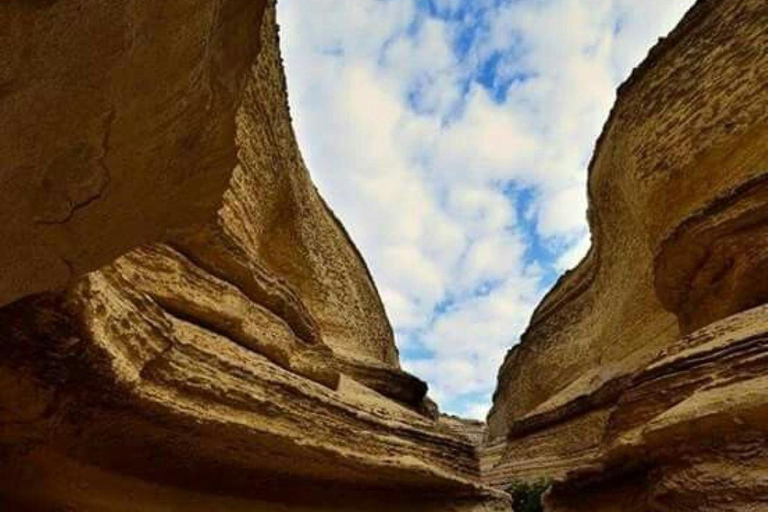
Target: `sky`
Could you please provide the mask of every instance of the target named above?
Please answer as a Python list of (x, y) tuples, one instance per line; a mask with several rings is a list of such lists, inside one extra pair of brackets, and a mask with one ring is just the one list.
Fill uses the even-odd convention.
[(616, 89), (659, 38), (667, 34), (692, 4), (693, 0), (279, 0), (278, 15), (291, 112), (300, 147), (318, 189), (346, 227), (369, 265), (393, 328), (404, 368), (429, 382), (431, 396), (446, 413), (483, 419), (488, 411), (498, 369), (507, 350), (517, 343), (536, 305), (562, 272), (576, 265), (591, 243), (586, 223), (586, 170), (595, 142), (614, 102)]

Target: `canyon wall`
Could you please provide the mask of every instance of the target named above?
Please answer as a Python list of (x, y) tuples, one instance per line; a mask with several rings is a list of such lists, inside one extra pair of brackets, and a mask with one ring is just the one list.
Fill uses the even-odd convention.
[[(46, 167), (40, 179), (30, 166), (23, 187), (63, 190), (62, 231), (86, 259), (71, 262), (70, 274), (61, 279), (42, 274), (29, 279), (29, 273), (59, 257), (56, 232), (37, 226), (21, 245), (5, 246), (3, 257), (13, 261), (4, 277), (4, 300), (17, 299), (0, 310), (0, 506), (4, 510), (103, 512), (160, 510), (209, 511), (510, 511), (507, 495), (480, 485), (476, 431), (438, 414), (421, 380), (401, 370), (391, 328), (369, 272), (347, 234), (319, 196), (302, 161), (291, 127), (273, 4), (216, 2), (212, 31), (194, 24), (174, 29), (173, 16), (192, 17), (208, 3), (172, 1), (157, 7), (138, 1), (130, 4), (154, 22), (124, 26), (127, 6), (105, 8), (117, 18), (113, 59), (140, 62), (145, 42), (159, 59), (156, 81), (146, 69), (123, 70), (131, 77), (118, 93), (101, 83), (82, 107), (100, 112), (102, 92), (121, 104), (112, 114), (87, 116), (71, 108), (71, 116), (55, 148), (49, 139), (41, 139), (35, 156), (44, 160), (100, 127), (104, 148), (77, 154), (65, 169)], [(59, 17), (80, 12), (77, 0), (53, 2), (14, 2), (1, 8), (15, 28), (72, 31), (67, 22), (102, 33), (113, 19)], [(240, 82), (232, 65), (222, 77), (197, 47), (215, 37), (234, 38), (255, 31), (259, 34), (238, 50), (238, 67), (252, 56)], [(79, 167), (86, 160), (111, 176), (99, 198), (84, 193), (90, 170)], [(12, 119), (23, 108), (33, 82), (17, 84), (2, 100)], [(48, 214), (39, 204), (28, 204), (5, 228), (12, 239), (29, 224), (27, 213)], [(93, 273), (81, 274), (147, 237), (157, 241), (131, 249)], [(238, 111), (216, 104), (219, 90), (227, 90)], [(74, 70), (56, 61), (78, 77), (100, 78), (95, 69)], [(180, 111), (158, 90), (178, 95), (185, 107)], [(67, 102), (81, 99), (68, 89), (57, 92)], [(175, 73), (186, 74), (182, 85), (165, 78)], [(131, 114), (145, 124), (127, 129)], [(133, 28), (135, 39), (126, 42), (123, 31)], [(12, 143), (28, 144), (16, 130)], [(32, 199), (26, 194), (14, 198), (19, 204)], [(39, 131), (30, 118), (29, 137)], [(126, 78), (112, 69), (110, 79)], [(34, 247), (35, 259), (23, 256)]]
[(699, 0), (668, 38), (661, 41), (622, 87), (589, 166), (589, 217), (593, 246), (583, 261), (561, 279), (538, 307), (519, 345), (510, 350), (501, 368), (493, 407), (488, 419), (489, 436), (481, 462), (488, 483), (502, 487), (516, 481), (555, 479), (549, 499), (553, 510), (755, 510), (768, 505), (766, 431), (768, 424), (768, 277), (768, 5), (760, 0)]

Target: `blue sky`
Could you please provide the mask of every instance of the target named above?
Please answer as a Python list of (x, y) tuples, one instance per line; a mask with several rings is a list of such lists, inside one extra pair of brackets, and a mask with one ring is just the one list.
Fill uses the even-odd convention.
[(693, 0), (279, 0), (278, 13), (291, 109), (300, 146), (318, 188), (344, 223), (369, 264), (395, 331), (404, 368), (429, 381), (431, 394), (446, 412), (479, 418), (487, 414), (498, 368), (507, 349), (517, 343), (535, 305), (561, 272), (575, 265), (590, 245), (586, 224), (586, 167), (596, 139), (613, 102), (616, 87), (642, 59), (656, 40), (670, 31)]

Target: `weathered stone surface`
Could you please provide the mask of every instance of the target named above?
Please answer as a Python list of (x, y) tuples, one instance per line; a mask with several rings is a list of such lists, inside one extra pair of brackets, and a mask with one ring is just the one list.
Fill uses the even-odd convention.
[[(641, 368), (657, 351), (692, 329), (766, 301), (761, 285), (748, 277), (761, 271), (760, 243), (760, 211), (766, 207), (760, 196), (768, 156), (766, 94), (766, 15), (764, 2), (700, 1), (668, 39), (659, 44), (619, 92), (618, 99), (596, 149), (590, 168), (589, 193), (593, 249), (577, 268), (565, 276), (539, 306), (520, 346), (510, 353), (502, 371), (490, 425), (491, 436), (503, 436), (509, 420), (523, 416), (579, 380), (578, 386), (586, 390), (613, 373)], [(751, 238), (753, 250), (739, 252), (738, 234)], [(690, 320), (688, 310), (697, 310), (703, 318)], [(698, 304), (710, 300), (707, 314)]]
[(102, 266), (132, 247), (162, 238), (168, 230), (201, 221), (216, 212), (236, 161), (235, 116), (242, 94), (245, 76), (257, 54), (259, 26), (266, 0), (178, 0), (173, 2), (88, 0), (11, 0), (0, 3), (0, 170), (0, 269), (0, 305), (33, 293), (64, 286), (74, 277)]
[(768, 504), (765, 476), (768, 423), (768, 316), (766, 279), (768, 135), (768, 6), (760, 0), (700, 0), (668, 38), (660, 42), (624, 85), (598, 144), (590, 168), (589, 191), (593, 247), (578, 267), (561, 278), (536, 311), (520, 345), (510, 351), (502, 367), (489, 421), (489, 440), (480, 455), (485, 482), (501, 487), (517, 480), (555, 479), (548, 497), (549, 510), (760, 510)]
[(0, 309), (0, 388), (0, 495), (12, 510), (144, 511), (149, 510), (379, 511), (468, 512), (510, 511), (506, 495), (481, 486), (476, 451), (483, 425), (442, 418), (426, 395), (426, 384), (401, 370), (391, 328), (367, 268), (348, 236), (315, 190), (300, 156), (290, 123), (273, 6), (266, 9), (261, 25), (259, 53), (246, 78), (231, 144), (239, 151), (218, 211), (201, 220), (189, 215), (187, 226), (167, 232), (163, 240), (134, 249), (59, 291), (29, 296)]

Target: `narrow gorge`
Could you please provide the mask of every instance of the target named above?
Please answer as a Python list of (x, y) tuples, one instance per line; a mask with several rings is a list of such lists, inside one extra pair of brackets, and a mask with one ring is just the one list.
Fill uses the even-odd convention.
[(589, 166), (589, 219), (593, 245), (580, 265), (563, 275), (538, 306), (520, 343), (510, 349), (500, 370), (492, 409), (485, 424), (440, 414), (424, 382), (401, 368), (392, 328), (365, 261), (310, 179), (291, 126), (274, 0), (7, 0), (0, 5), (0, 199), (0, 305), (0, 510), (11, 512), (511, 512), (510, 488), (545, 481), (544, 510), (552, 512), (768, 511), (768, 4), (763, 0), (699, 0), (622, 85)]

